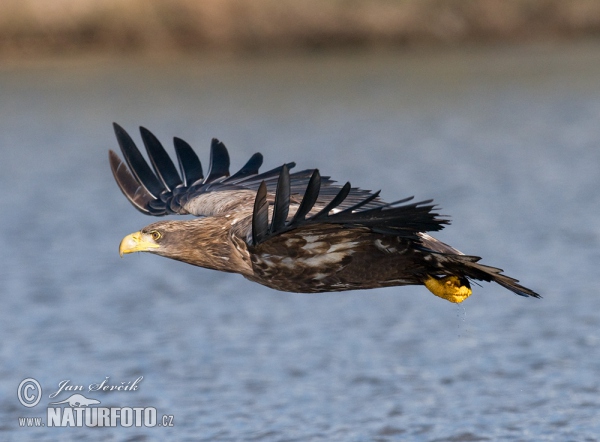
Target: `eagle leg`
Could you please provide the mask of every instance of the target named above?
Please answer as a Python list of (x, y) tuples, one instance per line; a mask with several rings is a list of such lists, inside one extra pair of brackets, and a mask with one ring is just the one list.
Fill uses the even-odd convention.
[(460, 303), (469, 297), (472, 293), (468, 280), (464, 277), (450, 276), (439, 278), (428, 275), (423, 282), (427, 289), (428, 289), (435, 295), (454, 303)]

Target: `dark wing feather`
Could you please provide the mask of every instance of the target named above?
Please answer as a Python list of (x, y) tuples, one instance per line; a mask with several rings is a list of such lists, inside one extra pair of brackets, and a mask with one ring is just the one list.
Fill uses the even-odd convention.
[(142, 155), (129, 135), (124, 129), (115, 123), (113, 123), (114, 130), (122, 153), (133, 175), (140, 185), (156, 199), (164, 189), (164, 188), (152, 171), (144, 159)]
[[(355, 204), (337, 213), (332, 213), (342, 205), (349, 193), (350, 186), (348, 182), (329, 203), (315, 214), (307, 217), (315, 207), (321, 187), (319, 172), (315, 169), (310, 179), (303, 198), (295, 214), (289, 222), (282, 222), (281, 216), (277, 217), (277, 213), (289, 213), (289, 180), (280, 178), (275, 198), (275, 205), (274, 218), (268, 234), (259, 236), (253, 236), (253, 241), (255, 245), (268, 240), (275, 236), (307, 225), (324, 224), (340, 224), (346, 227), (365, 227), (374, 232), (418, 240), (420, 232), (434, 231), (441, 230), (448, 221), (438, 218), (438, 214), (432, 212), (435, 206), (429, 200), (407, 204), (413, 197), (406, 198), (392, 203), (380, 205), (376, 207), (365, 209), (366, 205), (377, 197), (378, 193), (372, 194)], [(258, 201), (259, 195), (256, 196), (255, 209), (262, 206)], [(288, 208), (279, 207), (287, 202)], [(261, 219), (262, 223), (268, 222)], [(258, 229), (253, 227), (253, 232)]]
[[(139, 128), (150, 160), (147, 162), (127, 132), (120, 125), (114, 124), (115, 132), (127, 166), (121, 163), (116, 154), (112, 153), (110, 161), (116, 181), (123, 192), (136, 208), (146, 214), (157, 216), (172, 214), (188, 214), (187, 205), (198, 197), (208, 192), (231, 190), (246, 190), (257, 191), (263, 182), (270, 202), (277, 193), (277, 186), (284, 165), (262, 173), (258, 173), (264, 157), (259, 153), (254, 154), (240, 170), (230, 176), (229, 170), (230, 160), (226, 147), (219, 141), (214, 139), (211, 144), (211, 156), (209, 169), (205, 179), (200, 161), (188, 143), (178, 138), (174, 138), (174, 145), (180, 174), (157, 138), (145, 128)], [(289, 176), (289, 195), (297, 202), (303, 195), (304, 208), (296, 214), (300, 217), (305, 209), (312, 210), (314, 205), (325, 206), (329, 204), (339, 211), (359, 207), (370, 209), (385, 206), (378, 196), (367, 190), (338, 185), (327, 176), (321, 176), (319, 186), (314, 168), (293, 173), (289, 173), (296, 163), (285, 163)], [(192, 214), (201, 216), (212, 214), (209, 209), (203, 210), (202, 203), (193, 207)], [(276, 225), (279, 230), (282, 217), (278, 217)], [(229, 198), (236, 197), (230, 191)], [(287, 205), (280, 205), (281, 210)]]
[(329, 217), (329, 223), (333, 219), (335, 223), (344, 224), (357, 224), (372, 228), (372, 230), (378, 233), (388, 234), (401, 236), (414, 237), (419, 232), (435, 231), (441, 230), (448, 221), (435, 218), (439, 214), (431, 212), (435, 206), (430, 204), (433, 200), (427, 200), (405, 205), (399, 205), (414, 197), (406, 199), (380, 207), (361, 211), (357, 211), (350, 213), (346, 211), (335, 214)]
[(131, 174), (128, 170), (126, 165), (121, 161), (117, 154), (113, 151), (109, 149), (109, 161), (113, 175), (123, 193), (136, 209), (146, 214), (151, 214), (148, 205), (155, 198), (147, 192)]
[(284, 165), (281, 170), (276, 190), (272, 222), (269, 231), (271, 233), (281, 230), (285, 225), (289, 211), (290, 199), (290, 182), (289, 169)]
[(140, 127), (140, 131), (142, 139), (147, 151), (150, 161), (157, 176), (166, 190), (170, 191), (180, 184), (183, 183), (172, 161), (160, 142), (153, 134), (144, 127)]
[(255, 200), (252, 221), (252, 240), (254, 245), (256, 245), (263, 241), (268, 235), (268, 212), (267, 193), (266, 184), (262, 182), (257, 192)]
[(224, 144), (214, 137), (211, 143), (211, 148), (209, 168), (207, 175), (207, 177), (204, 182), (206, 183), (210, 183), (220, 178), (229, 177), (230, 158), (229, 157), (228, 152)]
[(346, 208), (340, 212), (340, 214), (351, 213), (357, 210), (361, 207), (367, 206), (370, 202), (379, 196), (380, 192), (379, 190), (371, 195), (351, 206)]
[(177, 137), (174, 137), (174, 146), (178, 160), (179, 166), (183, 179), (183, 184), (185, 187), (190, 186), (195, 183), (195, 182), (204, 178), (201, 163), (198, 157), (189, 144), (183, 140)]
[(296, 213), (290, 223), (290, 225), (304, 221), (306, 216), (314, 206), (317, 201), (321, 185), (320, 175), (318, 170), (314, 170), (311, 177), (309, 181), (301, 203)]
[(257, 175), (261, 166), (263, 162), (263, 156), (259, 153), (255, 153), (241, 169), (233, 175), (223, 181), (226, 182), (233, 182), (240, 179), (248, 177), (252, 175)]
[(340, 190), (338, 193), (323, 209), (313, 216), (314, 221), (315, 220), (328, 216), (329, 212), (341, 204), (346, 198), (350, 192), (351, 186), (348, 181)]

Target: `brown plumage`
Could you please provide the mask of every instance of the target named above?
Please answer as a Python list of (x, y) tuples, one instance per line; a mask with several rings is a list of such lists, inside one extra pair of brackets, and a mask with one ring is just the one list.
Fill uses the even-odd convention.
[(494, 281), (521, 296), (541, 297), (536, 293), (518, 284), (517, 280), (502, 274), (500, 269), (479, 264), (480, 258), (466, 255), (430, 236), (427, 232), (440, 230), (449, 222), (433, 212), (431, 201), (411, 202), (412, 197), (392, 203), (384, 203), (376, 193), (351, 187), (349, 183), (339, 186), (327, 177), (321, 177), (317, 169), (290, 173), (295, 164), (289, 163), (261, 174), (262, 155), (256, 154), (234, 175), (229, 175), (229, 156), (224, 145), (213, 138), (209, 169), (205, 177), (198, 157), (187, 143), (175, 137), (174, 141), (180, 174), (159, 141), (146, 129), (140, 128), (152, 170), (130, 137), (121, 127), (115, 124), (115, 132), (127, 165), (113, 151), (109, 152), (111, 168), (121, 190), (137, 209), (148, 215), (191, 214), (199, 217), (191, 220), (155, 222), (124, 238), (120, 246), (120, 254), (145, 251), (201, 267), (240, 274), (250, 280), (278, 290), (296, 292), (322, 292), (422, 284), (435, 294), (452, 302), (461, 302), (471, 294), (469, 280)]

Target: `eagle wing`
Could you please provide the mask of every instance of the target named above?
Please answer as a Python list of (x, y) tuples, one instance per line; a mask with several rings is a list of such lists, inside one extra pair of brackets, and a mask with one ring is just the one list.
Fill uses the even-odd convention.
[[(305, 193), (315, 170), (309, 169), (289, 174), (295, 163), (289, 163), (262, 173), (258, 173), (264, 157), (256, 152), (239, 171), (231, 175), (229, 171), (230, 159), (225, 145), (217, 139), (212, 139), (208, 172), (204, 174), (200, 160), (190, 145), (181, 139), (174, 137), (174, 145), (179, 171), (160, 142), (150, 131), (141, 126), (140, 133), (149, 159), (148, 163), (128, 133), (114, 122), (114, 130), (125, 162), (113, 151), (109, 150), (109, 160), (114, 177), (122, 192), (136, 209), (147, 215), (158, 216), (173, 214), (204, 216), (213, 216), (227, 211), (252, 210), (254, 198), (259, 188), (263, 189), (261, 195), (266, 195), (266, 201), (273, 201), (277, 194), (276, 188), (282, 171), (286, 168), (289, 185), (289, 199), (299, 201)], [(367, 190), (336, 185), (329, 177), (320, 177), (320, 190), (313, 205), (324, 206), (333, 201), (342, 189), (346, 189), (343, 201), (336, 201), (337, 210), (344, 210), (359, 204), (364, 209), (382, 207), (386, 205), (377, 194)], [(277, 211), (279, 224), (281, 211)]]
[(419, 241), (422, 232), (441, 230), (450, 221), (438, 218), (438, 214), (432, 211), (435, 207), (430, 200), (409, 203), (414, 197), (410, 197), (390, 203), (382, 203), (372, 207), (368, 205), (378, 196), (379, 192), (372, 193), (357, 202), (348, 203), (347, 200), (352, 189), (349, 182), (339, 188), (334, 197), (324, 204), (319, 199), (320, 192), (323, 190), (322, 179), (317, 169), (312, 171), (302, 199), (298, 205), (294, 214), (290, 215), (292, 185), (288, 167), (283, 165), (279, 174), (273, 205), (271, 221), (269, 223), (269, 211), (268, 190), (265, 182), (261, 183), (256, 194), (252, 216), (252, 245), (256, 246), (274, 237), (296, 229), (320, 224), (325, 225), (336, 225), (351, 228), (365, 228), (375, 233), (406, 238)]

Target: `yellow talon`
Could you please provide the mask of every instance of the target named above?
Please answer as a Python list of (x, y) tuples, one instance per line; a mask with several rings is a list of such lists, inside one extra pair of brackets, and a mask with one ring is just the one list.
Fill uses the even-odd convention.
[(449, 276), (441, 278), (436, 278), (429, 275), (423, 282), (426, 287), (435, 295), (454, 303), (461, 303), (472, 294), (472, 290), (466, 285), (462, 284), (460, 278), (456, 276)]

